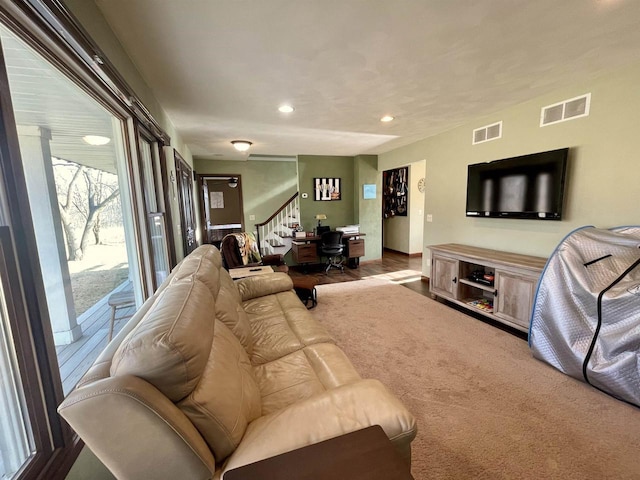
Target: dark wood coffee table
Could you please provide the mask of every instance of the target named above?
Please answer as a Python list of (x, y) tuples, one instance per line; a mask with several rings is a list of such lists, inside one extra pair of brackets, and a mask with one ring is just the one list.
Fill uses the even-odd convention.
[(224, 480), (331, 480), (340, 478), (352, 480), (413, 480), (409, 466), (395, 449), (380, 426), (376, 425), (354, 432), (237, 468), (224, 473)]

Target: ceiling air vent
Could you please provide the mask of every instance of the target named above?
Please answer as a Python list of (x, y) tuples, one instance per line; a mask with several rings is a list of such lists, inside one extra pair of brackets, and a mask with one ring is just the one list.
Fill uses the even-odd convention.
[(541, 112), (540, 127), (545, 126), (590, 115), (589, 114), (590, 106), (591, 93), (590, 93), (551, 105), (542, 108)]
[(501, 138), (502, 134), (502, 121), (476, 129), (473, 132), (472, 145), (496, 139)]

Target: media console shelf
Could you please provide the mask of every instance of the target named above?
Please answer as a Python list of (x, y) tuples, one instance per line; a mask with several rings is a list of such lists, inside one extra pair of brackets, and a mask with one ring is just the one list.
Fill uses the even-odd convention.
[(546, 263), (546, 258), (517, 254), (458, 244), (442, 244), (429, 247), (431, 254), (431, 266), (430, 291), (433, 296), (445, 299), (524, 332), (528, 331), (536, 286), (540, 275)]

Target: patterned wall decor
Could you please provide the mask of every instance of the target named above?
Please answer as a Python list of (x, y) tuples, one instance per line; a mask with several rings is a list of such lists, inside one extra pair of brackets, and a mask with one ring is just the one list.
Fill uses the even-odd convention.
[(408, 167), (403, 167), (398, 169), (388, 170), (383, 172), (383, 218), (389, 218), (395, 216), (407, 216), (408, 202)]
[(314, 178), (314, 200), (319, 201), (326, 201), (341, 200), (341, 178)]

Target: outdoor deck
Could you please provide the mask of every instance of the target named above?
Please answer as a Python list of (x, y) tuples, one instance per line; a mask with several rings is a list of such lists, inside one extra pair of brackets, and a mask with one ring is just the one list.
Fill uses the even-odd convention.
[[(123, 284), (102, 299), (85, 312), (79, 316), (78, 321), (82, 328), (83, 333), (82, 337), (72, 344), (57, 346), (56, 350), (64, 394), (67, 395), (74, 387), (105, 347), (107, 342), (111, 312), (111, 308), (107, 303), (109, 295), (116, 292), (131, 289), (129, 282)], [(115, 336), (135, 311), (137, 307), (117, 308), (113, 335)]]

